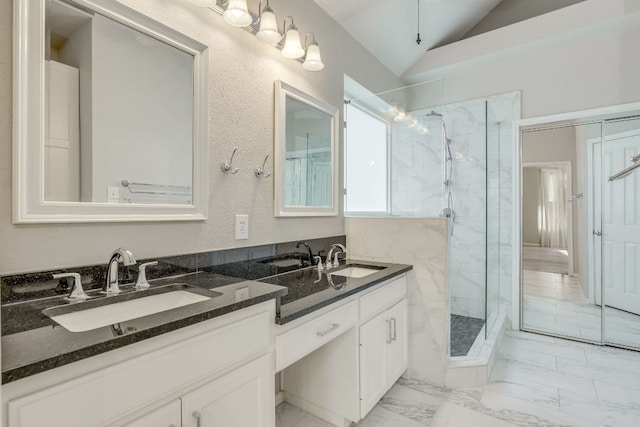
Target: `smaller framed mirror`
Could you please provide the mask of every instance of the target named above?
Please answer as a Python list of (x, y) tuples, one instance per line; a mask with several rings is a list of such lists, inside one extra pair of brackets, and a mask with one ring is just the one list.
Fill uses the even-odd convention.
[(339, 138), (338, 121), (338, 108), (301, 91), (281, 81), (275, 81), (275, 152), (274, 165), (275, 193), (274, 216), (279, 217), (316, 216), (338, 216), (338, 142)]

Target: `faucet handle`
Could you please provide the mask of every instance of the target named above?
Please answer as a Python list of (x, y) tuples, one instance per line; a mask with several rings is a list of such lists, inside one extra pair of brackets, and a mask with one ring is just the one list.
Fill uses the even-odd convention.
[(339, 260), (338, 256), (340, 253), (341, 252), (337, 252), (334, 254), (333, 263), (333, 267), (339, 267)]
[(135, 287), (137, 290), (149, 288), (150, 286), (147, 280), (146, 275), (146, 267), (150, 266), (154, 266), (158, 264), (159, 263), (156, 261), (144, 263), (139, 265), (138, 270), (138, 276), (137, 281)]
[(322, 262), (322, 258), (318, 255), (319, 256), (314, 256), (314, 260), (316, 263), (316, 264), (318, 271), (320, 271), (324, 270), (324, 267)]
[(71, 292), (66, 299), (71, 300), (83, 301), (89, 298), (89, 297), (85, 292), (82, 286), (80, 273), (71, 272), (69, 273), (63, 273), (53, 274), (54, 279), (70, 277), (74, 279), (73, 287)]

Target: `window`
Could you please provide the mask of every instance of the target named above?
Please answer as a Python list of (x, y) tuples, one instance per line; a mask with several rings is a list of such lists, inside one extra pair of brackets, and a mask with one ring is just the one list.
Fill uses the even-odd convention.
[(389, 165), (388, 132), (388, 123), (384, 120), (351, 103), (347, 103), (346, 108), (347, 125), (345, 131), (346, 142), (345, 146), (345, 213), (388, 213), (389, 209), (388, 185)]

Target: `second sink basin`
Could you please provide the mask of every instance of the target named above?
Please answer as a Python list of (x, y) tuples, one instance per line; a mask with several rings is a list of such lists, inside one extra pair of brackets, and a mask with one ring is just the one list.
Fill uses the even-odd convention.
[[(208, 300), (221, 294), (209, 291), (209, 295), (203, 294), (204, 292), (179, 286), (173, 286), (163, 292), (144, 296), (144, 294), (138, 297), (133, 294), (128, 294), (94, 300), (82, 303), (47, 309), (42, 312), (70, 332), (83, 332), (158, 313), (168, 310)], [(135, 297), (117, 301), (116, 298), (133, 296)]]
[(336, 271), (332, 271), (328, 272), (328, 274), (347, 277), (350, 278), (362, 278), (380, 271), (380, 269), (372, 268), (357, 266), (350, 266)]

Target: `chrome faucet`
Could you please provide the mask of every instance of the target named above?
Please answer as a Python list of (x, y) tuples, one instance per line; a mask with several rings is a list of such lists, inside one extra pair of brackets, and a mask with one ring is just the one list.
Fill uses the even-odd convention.
[(296, 248), (298, 248), (302, 245), (304, 245), (306, 248), (308, 257), (309, 265), (312, 266), (313, 266), (314, 263), (313, 254), (309, 244), (307, 242), (303, 241), (299, 241), (296, 245)]
[[(328, 269), (334, 267), (338, 267), (339, 265), (338, 256), (339, 252), (346, 253), (346, 249), (344, 245), (340, 244), (334, 244), (330, 247), (326, 260), (326, 268)], [(340, 251), (335, 254), (332, 264), (331, 257), (335, 249), (339, 249)]]
[(106, 296), (120, 293), (119, 284), (118, 271), (120, 260), (124, 266), (128, 266), (136, 264), (136, 261), (131, 251), (124, 248), (118, 248), (113, 253), (109, 261), (107, 269), (106, 282), (102, 292), (108, 295)]

